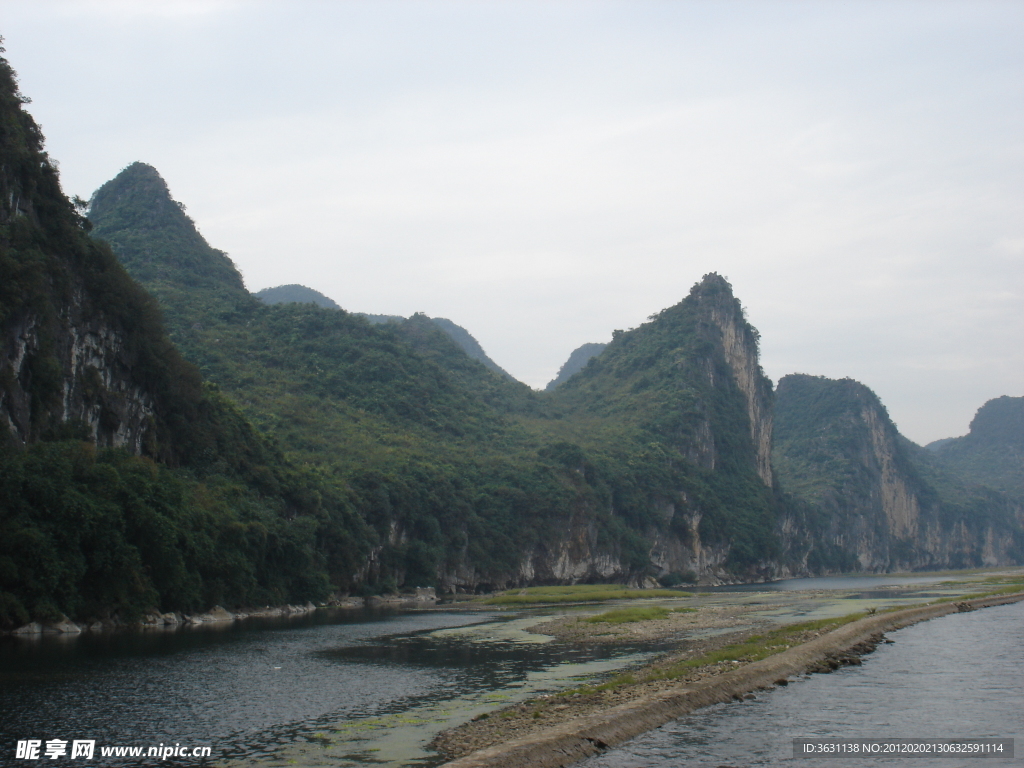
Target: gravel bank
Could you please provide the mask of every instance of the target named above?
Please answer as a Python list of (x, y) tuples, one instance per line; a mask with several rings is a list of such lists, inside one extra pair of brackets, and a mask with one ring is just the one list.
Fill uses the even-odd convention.
[[(445, 768), (536, 768), (568, 765), (705, 706), (751, 695), (753, 691), (785, 683), (788, 677), (810, 671), (829, 671), (843, 664), (859, 663), (859, 656), (873, 649), (885, 632), (950, 613), (1024, 600), (1024, 593), (956, 601), (869, 616), (815, 637), (813, 633), (795, 639), (799, 644), (765, 659), (741, 665), (719, 665), (697, 669), (686, 679), (669, 681), (661, 680), (555, 703), (558, 699), (521, 705), (440, 735), (434, 745), (443, 753), (455, 757)], [(696, 644), (689, 652), (694, 655), (741, 638), (748, 632), (721, 636)]]

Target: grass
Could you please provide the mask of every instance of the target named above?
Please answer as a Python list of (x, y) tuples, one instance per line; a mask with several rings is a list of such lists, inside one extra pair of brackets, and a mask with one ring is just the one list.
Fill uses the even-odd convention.
[(672, 613), (695, 612), (694, 608), (676, 608), (672, 610), (658, 606), (643, 607), (638, 606), (611, 610), (604, 613), (582, 619), (588, 623), (598, 623), (621, 624), (643, 621), (665, 619)]
[(653, 606), (651, 607), (633, 607), (613, 610), (583, 619), (586, 623), (599, 623), (620, 624), (663, 619), (667, 617), (670, 612), (667, 608)]
[(550, 603), (595, 602), (619, 599), (654, 598), (676, 598), (691, 597), (693, 593), (668, 589), (634, 589), (612, 585), (572, 585), (567, 586), (533, 587), (520, 590), (510, 590), (482, 601), (485, 605), (520, 605)]

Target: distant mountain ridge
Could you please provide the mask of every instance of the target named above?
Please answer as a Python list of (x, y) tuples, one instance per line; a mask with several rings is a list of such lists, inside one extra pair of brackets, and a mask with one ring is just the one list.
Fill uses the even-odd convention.
[(976, 413), (967, 435), (933, 442), (926, 447), (942, 462), (973, 482), (985, 484), (1024, 499), (1024, 397), (1004, 396), (987, 401)]
[[(302, 285), (293, 284), (264, 289), (253, 295), (268, 304), (295, 303), (311, 303), (327, 309), (342, 309), (336, 302), (320, 292)], [(445, 318), (428, 318), (442, 330), (471, 358), (480, 362), (494, 372), (511, 380), (516, 380), (494, 362), (486, 353), (474, 337), (464, 328)], [(361, 313), (354, 313), (374, 324), (389, 323), (401, 323), (409, 319), (401, 316)]]
[[(967, 436), (926, 451), (901, 437), (873, 392), (857, 382), (789, 375), (774, 389), (759, 364), (758, 336), (727, 280), (714, 272), (704, 275), (681, 301), (613, 339), (552, 391), (536, 392), (467, 355), (463, 329), (420, 315), (377, 322), (321, 302), (310, 288), (287, 286), (300, 300), (269, 304), (249, 293), (231, 259), (208, 244), (153, 167), (135, 162), (95, 192), (86, 218), (65, 198), (7, 63), (0, 62), (0, 512), (0, 628), (33, 618), (90, 620), (118, 615), (315, 600), (432, 585), (448, 593), (575, 582), (663, 583), (745, 581), (840, 571), (999, 565), (1024, 561), (1024, 507), (1011, 493), (965, 478), (1018, 449), (1017, 397), (985, 404)], [(942, 456), (947, 450), (971, 460), (958, 468)]]
[(601, 353), (608, 345), (604, 343), (586, 343), (575, 349), (559, 370), (555, 378), (546, 385), (545, 391), (550, 391), (562, 384), (585, 367), (590, 360)]

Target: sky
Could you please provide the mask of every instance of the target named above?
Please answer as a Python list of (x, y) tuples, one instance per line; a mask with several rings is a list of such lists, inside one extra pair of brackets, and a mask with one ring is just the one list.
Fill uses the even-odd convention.
[(993, 396), (1024, 396), (1024, 1), (860, 0), (485, 1), (91, 2), (0, 0), (0, 34), (69, 195), (85, 197), (135, 160), (156, 166), (209, 242), (232, 257), (252, 291), (295, 282), (317, 289), (353, 312), (447, 317), (470, 331), (499, 365), (529, 385), (542, 388), (579, 344), (605, 340), (680, 301), (708, 271), (726, 276), (761, 336), (761, 363), (773, 381), (795, 372), (858, 380), (875, 390), (902, 432), (918, 444), (965, 433), (976, 409)]

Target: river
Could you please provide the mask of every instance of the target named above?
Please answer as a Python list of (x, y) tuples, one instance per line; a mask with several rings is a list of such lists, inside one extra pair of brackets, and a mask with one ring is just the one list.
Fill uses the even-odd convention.
[[(1024, 751), (1024, 606), (1023, 602), (966, 613), (951, 614), (890, 633), (893, 644), (882, 644), (858, 666), (846, 667), (828, 675), (812, 675), (748, 701), (714, 706), (674, 721), (581, 764), (579, 768), (685, 768), (689, 766), (770, 766), (786, 764), (808, 768), (827, 766), (970, 766), (1022, 766)], [(898, 758), (793, 758), (793, 738), (1014, 738), (1016, 759)]]
[[(425, 747), (435, 733), (503, 703), (555, 689), (574, 679), (587, 679), (637, 661), (662, 648), (657, 645), (566, 647), (521, 628), (532, 621), (494, 613), (427, 611), (410, 612), (333, 609), (291, 619), (260, 619), (174, 631), (135, 630), (65, 637), (0, 638), (0, 765), (27, 765), (15, 757), (18, 740), (94, 740), (98, 746), (210, 746), (215, 762), (354, 765), (435, 765), (442, 761)], [(97, 753), (90, 765), (153, 765), (155, 760), (104, 759)], [(162, 764), (197, 765), (191, 758)]]
[[(442, 761), (426, 746), (438, 731), (510, 703), (638, 663), (665, 648), (660, 644), (569, 646), (529, 632), (538, 612), (323, 610), (300, 618), (258, 619), (174, 631), (128, 630), (74, 637), (0, 638), (0, 766), (32, 764), (16, 758), (16, 742), (95, 740), (96, 752), (91, 762), (65, 756), (44, 764), (153, 765), (155, 758), (102, 758), (100, 746), (209, 747), (215, 765), (419, 766), (428, 768)], [(822, 695), (842, 702), (832, 708), (840, 723), (858, 708), (904, 723), (906, 710), (919, 711), (906, 698), (877, 707), (894, 690), (891, 680), (931, 680), (932, 669), (950, 673), (920, 695), (937, 703), (920, 711), (961, 716), (972, 712), (993, 725), (984, 732), (956, 728), (962, 721), (926, 721), (897, 733), (890, 728), (879, 736), (1021, 735), (1021, 605), (960, 614), (899, 631), (896, 645), (882, 646), (863, 667), (818, 676), (739, 706), (712, 708), (676, 731), (670, 726), (601, 758), (605, 765), (760, 765), (778, 762), (778, 722), (800, 737), (847, 732), (813, 720), (808, 726), (789, 720), (802, 710), (816, 717), (829, 710), (803, 698), (825, 685)], [(920, 598), (923, 592), (899, 592), (919, 583), (918, 577), (751, 586), (695, 598), (695, 601), (757, 600), (750, 590), (847, 587), (843, 600), (799, 597), (787, 610), (787, 616), (815, 616)], [(847, 691), (834, 688), (892, 658), (925, 667), (886, 672), (851, 710)], [(727, 742), (724, 732), (774, 733)], [(164, 765), (200, 766), (199, 758), (164, 759)], [(933, 645), (914, 651), (913, 637)]]

